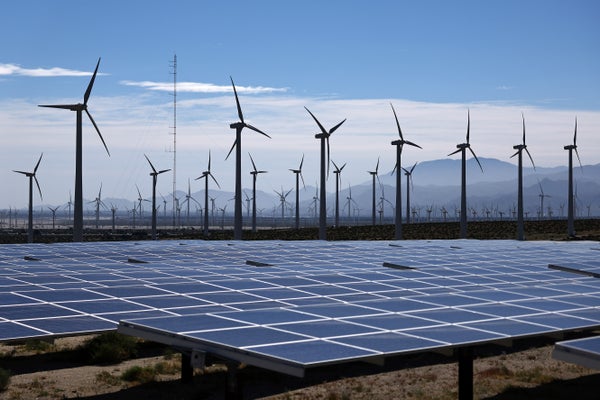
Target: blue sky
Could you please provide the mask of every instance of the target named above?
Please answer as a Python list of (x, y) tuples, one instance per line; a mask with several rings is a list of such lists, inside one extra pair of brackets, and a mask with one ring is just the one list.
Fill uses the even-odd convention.
[[(144, 153), (161, 169), (172, 167), (172, 80), (170, 64), (175, 53), (178, 57), (177, 186), (182, 190), (205, 169), (209, 148), (213, 156), (213, 172), (225, 190), (233, 190), (234, 159), (224, 160), (234, 136), (228, 125), (238, 119), (228, 76), (235, 80), (246, 120), (273, 136), (271, 140), (249, 132), (244, 134), (244, 187), (251, 187), (247, 152), (251, 151), (258, 167), (270, 171), (259, 178), (259, 189), (270, 191), (293, 187), (294, 179), (288, 168), (296, 168), (305, 153), (304, 179), (311, 185), (317, 180), (318, 154), (317, 127), (303, 108), (307, 106), (328, 127), (347, 117), (347, 121), (331, 138), (332, 160), (349, 163), (342, 175), (343, 185), (362, 183), (381, 156), (381, 171), (392, 171), (395, 151), (389, 142), (398, 136), (389, 103), (393, 102), (406, 138), (424, 147), (404, 151), (403, 163), (443, 158), (464, 140), (467, 109), (471, 110), (471, 144), (479, 157), (492, 157), (511, 162), (512, 146), (521, 140), (521, 111), (526, 117), (529, 148), (538, 166), (566, 165), (566, 152), (561, 148), (571, 141), (575, 117), (579, 120), (578, 142), (583, 164), (600, 163), (600, 26), (600, 4), (596, 1), (326, 1), (178, 1), (174, 2), (142, 1), (24, 1), (4, 2), (0, 24), (0, 118), (0, 179), (9, 189), (0, 199), (0, 208), (26, 206), (27, 180), (11, 171), (32, 169), (41, 151), (45, 154), (38, 175), (46, 204), (65, 203), (73, 186), (75, 113), (37, 108), (38, 104), (80, 102), (98, 57), (102, 57), (99, 73), (88, 105), (112, 153), (107, 157), (90, 123), (84, 120), (84, 197), (94, 199), (102, 181), (104, 197), (137, 198), (136, 183), (147, 197), (150, 193), (150, 179)], [(159, 191), (165, 194), (172, 191), (172, 175), (159, 177)], [(192, 192), (202, 189), (202, 183), (192, 181)]]

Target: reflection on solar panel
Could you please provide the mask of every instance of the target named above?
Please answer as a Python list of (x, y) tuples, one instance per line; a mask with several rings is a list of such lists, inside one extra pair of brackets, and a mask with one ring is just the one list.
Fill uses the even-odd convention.
[(552, 356), (556, 359), (577, 364), (593, 369), (600, 370), (600, 337), (597, 336), (588, 338), (566, 341), (556, 343)]
[(119, 331), (186, 348), (202, 350), (233, 360), (302, 375), (305, 368), (360, 359), (378, 360), (390, 356), (432, 350), (440, 350), (574, 330), (589, 330), (600, 327), (600, 280), (589, 274), (574, 274), (564, 269), (549, 268), (550, 264), (588, 271), (598, 265), (599, 244), (592, 242), (455, 241), (339, 242), (308, 241), (224, 242), (186, 241), (83, 243), (44, 245), (0, 245), (0, 341), (27, 338), (85, 333), (115, 329), (120, 320)]

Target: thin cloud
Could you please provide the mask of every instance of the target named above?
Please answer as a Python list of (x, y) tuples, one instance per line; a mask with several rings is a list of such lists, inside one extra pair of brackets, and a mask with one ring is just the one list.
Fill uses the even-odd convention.
[(67, 76), (71, 77), (92, 76), (91, 72), (68, 69), (58, 67), (48, 68), (24, 68), (15, 64), (10, 64), (0, 63), (0, 76), (9, 76), (13, 75), (18, 76), (41, 77), (65, 77)]
[[(217, 85), (209, 83), (195, 82), (177, 82), (177, 92), (202, 93), (214, 94), (217, 93), (228, 93), (233, 91), (232, 87), (228, 85)], [(139, 87), (154, 91), (162, 91), (169, 92), (173, 91), (173, 82), (134, 81), (125, 80), (120, 82), (122, 85)], [(289, 88), (278, 88), (258, 86), (236, 86), (236, 90), (241, 93), (252, 94), (256, 94), (282, 92), (286, 92)]]

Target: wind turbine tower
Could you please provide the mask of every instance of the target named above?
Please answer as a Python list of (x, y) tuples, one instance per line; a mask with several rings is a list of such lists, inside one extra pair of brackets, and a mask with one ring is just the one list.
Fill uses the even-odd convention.
[(151, 167), (152, 171), (150, 175), (152, 178), (152, 220), (151, 224), (152, 228), (152, 239), (155, 240), (157, 239), (156, 228), (157, 230), (157, 217), (156, 212), (157, 214), (156, 197), (156, 189), (157, 179), (158, 175), (167, 172), (171, 170), (168, 169), (157, 171), (149, 159), (146, 155), (144, 155), (146, 159)]
[(29, 178), (29, 193), (28, 222), (28, 243), (33, 243), (33, 181), (35, 181), (41, 199), (43, 199), (41, 190), (36, 175), (37, 170), (40, 164), (43, 154), (42, 152), (35, 166), (33, 172), (29, 172), (14, 170), (12, 171), (14, 172), (22, 174)]
[(373, 171), (367, 171), (372, 177), (372, 225), (376, 225), (376, 178), (378, 178), (379, 157), (378, 159), (375, 170)]
[(304, 189), (305, 187), (304, 180), (302, 174), (302, 169), (304, 158), (304, 153), (303, 155), (298, 169), (288, 169), (296, 175), (295, 184), (296, 182), (295, 205), (295, 229), (298, 230), (299, 228), (299, 222), (300, 218), (299, 213), (299, 181), (301, 178)]
[(461, 199), (460, 222), (460, 238), (467, 238), (467, 215), (466, 190), (466, 153), (467, 149), (470, 151), (477, 162), (482, 172), (484, 171), (476, 155), (470, 146), (470, 110), (468, 113), (468, 121), (466, 137), (466, 143), (456, 144), (457, 150), (449, 154), (448, 156), (461, 152), (462, 159), (461, 168)]
[(581, 168), (582, 168), (581, 161), (577, 149), (576, 141), (577, 137), (577, 117), (575, 123), (574, 135), (572, 144), (564, 146), (564, 150), (568, 150), (569, 154), (568, 184), (568, 211), (567, 209), (568, 217), (568, 236), (575, 236), (574, 221), (575, 208), (573, 190), (573, 159), (572, 155), (574, 150)]
[(71, 104), (47, 105), (40, 105), (40, 107), (44, 107), (64, 109), (70, 110), (76, 112), (76, 154), (75, 177), (75, 190), (74, 211), (73, 234), (73, 242), (79, 242), (83, 241), (83, 192), (82, 187), (83, 183), (82, 172), (82, 113), (85, 111), (93, 125), (101, 140), (108, 155), (110, 156), (108, 148), (104, 140), (96, 123), (88, 110), (87, 104), (90, 96), (97, 73), (100, 62), (100, 57), (84, 95), (83, 103)]
[(511, 157), (511, 158), (518, 155), (518, 196), (517, 219), (517, 240), (524, 240), (524, 217), (523, 190), (523, 178), (522, 169), (523, 165), (522, 158), (522, 153), (524, 149), (529, 157), (535, 170), (535, 165), (532, 157), (527, 148), (526, 142), (526, 138), (525, 123), (523, 113), (522, 115), (523, 133), (522, 142), (521, 144), (513, 146), (513, 149), (517, 150)]
[(234, 215), (234, 240), (242, 240), (242, 194), (241, 171), (241, 135), (243, 128), (247, 128), (259, 133), (269, 138), (271, 137), (257, 128), (245, 122), (234, 82), (232, 78), (230, 77), (235, 97), (239, 120), (240, 121), (230, 124), (230, 128), (236, 130), (236, 138), (226, 158), (227, 159), (233, 150), (234, 146), (236, 149), (236, 161), (235, 184)]
[(335, 203), (335, 226), (339, 228), (339, 187), (341, 183), (341, 180), (340, 175), (346, 164), (344, 164), (340, 167), (339, 167), (332, 161), (333, 164), (335, 169), (334, 172), (336, 179)]
[(327, 209), (326, 204), (326, 177), (329, 171), (330, 150), (329, 143), (329, 137), (344, 123), (346, 119), (343, 120), (328, 131), (323, 126), (306, 106), (305, 108), (320, 128), (321, 132), (315, 135), (315, 138), (320, 140), (320, 181), (319, 226), (319, 240), (326, 240)]
[(412, 181), (412, 174), (417, 164), (415, 161), (415, 164), (408, 170), (403, 167), (402, 166), (402, 170), (404, 170), (406, 177), (406, 185), (407, 189), (406, 202), (406, 223), (410, 223), (410, 189)]
[[(398, 240), (402, 239), (402, 206), (401, 202), (402, 198), (401, 193), (401, 172), (402, 168), (401, 163), (401, 157), (404, 144), (423, 149), (418, 145), (410, 141), (404, 140), (400, 125), (393, 105), (390, 103), (395, 119), (398, 130), (399, 139), (391, 142), (392, 145), (396, 146), (396, 163), (395, 167), (396, 173), (396, 197), (395, 204), (396, 202), (395, 211), (395, 239)], [(409, 219), (410, 210), (407, 206), (407, 222)]]
[(257, 175), (262, 173), (266, 173), (269, 171), (261, 170), (257, 170), (255, 163), (252, 157), (249, 152), (249, 154), (253, 168), (253, 170), (249, 173), (252, 175), (253, 181), (252, 204), (252, 232), (256, 232), (256, 222), (257, 218), (256, 213), (257, 209), (256, 204), (256, 185)]
[[(208, 202), (209, 198), (208, 193), (208, 177), (212, 178), (219, 188), (221, 187), (211, 172), (211, 154), (209, 150), (208, 166), (207, 170), (203, 172), (201, 176), (194, 180), (198, 180), (204, 178), (205, 180), (204, 203), (204, 222), (203, 226), (204, 232), (204, 236), (208, 236), (209, 225), (208, 210)], [(210, 199), (213, 200), (212, 207), (214, 213), (214, 199)], [(214, 221), (214, 214), (213, 218)]]

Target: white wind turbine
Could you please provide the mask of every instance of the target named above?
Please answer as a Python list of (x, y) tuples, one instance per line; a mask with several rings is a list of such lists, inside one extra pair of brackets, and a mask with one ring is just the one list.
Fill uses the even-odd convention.
[(510, 158), (514, 157), (518, 155), (518, 196), (517, 219), (517, 240), (524, 240), (524, 219), (523, 186), (523, 176), (522, 169), (523, 165), (522, 158), (523, 160), (522, 153), (524, 149), (530, 159), (534, 169), (536, 168), (532, 157), (527, 148), (526, 141), (526, 136), (524, 115), (522, 114), (523, 133), (522, 138), (522, 143), (518, 145), (513, 146), (513, 149), (518, 150)]
[(29, 178), (29, 190), (28, 195), (29, 199), (28, 216), (28, 243), (33, 243), (33, 182), (35, 181), (41, 199), (43, 199), (42, 193), (36, 175), (39, 166), (44, 153), (42, 153), (39, 158), (34, 168), (33, 172), (28, 172), (16, 170), (13, 170), (13, 172), (19, 173), (24, 175)]

